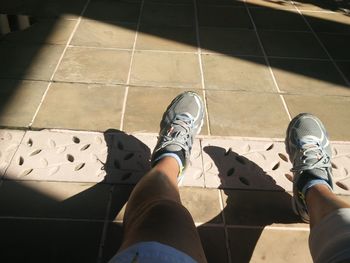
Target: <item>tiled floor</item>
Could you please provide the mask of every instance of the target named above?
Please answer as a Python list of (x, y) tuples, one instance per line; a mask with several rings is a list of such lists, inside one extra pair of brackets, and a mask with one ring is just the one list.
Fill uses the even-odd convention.
[[(195, 90), (205, 100), (207, 116), (201, 136), (227, 136), (277, 138), (282, 139), (290, 119), (299, 113), (307, 111), (317, 114), (326, 124), (332, 140), (350, 141), (350, 7), (348, 1), (313, 0), (288, 1), (260, 0), (58, 0), (4, 0), (0, 5), (0, 14), (16, 14), (31, 15), (33, 24), (29, 28), (0, 36), (0, 127), (26, 129), (55, 128), (106, 132), (109, 128), (132, 132), (157, 133), (161, 114), (173, 97), (185, 90)], [(106, 262), (116, 251), (120, 244), (123, 207), (131, 190), (130, 186), (89, 183), (82, 183), (76, 177), (74, 183), (41, 180), (30, 182), (0, 180), (0, 214), (3, 253), (0, 261), (18, 262), (30, 258), (34, 261), (71, 262)], [(181, 191), (184, 203), (196, 221), (209, 262), (312, 262), (307, 248), (308, 226), (299, 223), (290, 211), (290, 194), (258, 191), (238, 191), (183, 187)], [(218, 184), (216, 175), (206, 183)], [(12, 140), (18, 140), (23, 134), (19, 130)], [(15, 17), (10, 24), (16, 28)], [(0, 160), (10, 161), (2, 154)], [(199, 180), (198, 186), (203, 186), (205, 182)], [(0, 167), (1, 175), (7, 169)]]

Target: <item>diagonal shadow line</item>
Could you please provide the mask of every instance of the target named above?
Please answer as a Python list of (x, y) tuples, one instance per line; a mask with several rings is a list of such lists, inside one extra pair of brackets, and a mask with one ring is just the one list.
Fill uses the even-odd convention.
[[(0, 7), (0, 13), (30, 15), (38, 19), (38, 24), (47, 23), (46, 28), (38, 39), (31, 39), (23, 32), (18, 32), (2, 37), (0, 44), (0, 57), (5, 63), (0, 66), (1, 71), (0, 76), (2, 80), (0, 111), (6, 113), (6, 107), (11, 106), (11, 100), (24, 100), (24, 94), (15, 96), (17, 87), (21, 84), (20, 79), (41, 79), (47, 82), (50, 71), (44, 76), (40, 73), (29, 76), (38, 66), (33, 64), (45, 47), (51, 48), (50, 58), (54, 61), (53, 57), (61, 51), (62, 46), (56, 45), (44, 45), (50, 33), (55, 27), (57, 17), (78, 15), (86, 1), (80, 0), (59, 4), (53, 1), (49, 2), (40, 0), (22, 1), (4, 1)], [(304, 41), (315, 44), (314, 48), (308, 50), (317, 58), (325, 61), (312, 61), (272, 58), (276, 56), (298, 56), (293, 54), (294, 47), (289, 42), (308, 33), (279, 32), (259, 29), (260, 25), (264, 28), (283, 30), (285, 29), (307, 31), (309, 30), (299, 14), (285, 10), (279, 10), (266, 7), (262, 10), (259, 5), (246, 3), (257, 23), (258, 30), (272, 67), (287, 72), (341, 86), (345, 88), (346, 84), (343, 80), (313, 37)], [(244, 5), (234, 1), (217, 1), (226, 4), (232, 2), (232, 8), (226, 5), (217, 5), (218, 10), (212, 14), (212, 6), (207, 6), (198, 1), (201, 49), (249, 62), (266, 66), (261, 50), (253, 31), (253, 27)], [(152, 6), (152, 1), (146, 1), (147, 10), (143, 12), (139, 32), (191, 46), (197, 47), (194, 23), (193, 5), (162, 5), (163, 9), (156, 8), (158, 4)], [(134, 31), (140, 10), (140, 1), (116, 1), (108, 0), (102, 1), (92, 0), (83, 18), (100, 21)], [(317, 33), (325, 41), (329, 44), (328, 50), (336, 59), (349, 58), (345, 50), (339, 50), (338, 46), (349, 41), (350, 26), (340, 22), (329, 21), (304, 14), (312, 26), (324, 28), (328, 31), (332, 29), (341, 34), (333, 35)], [(335, 6), (320, 1), (319, 7), (335, 10)], [(348, 62), (343, 65), (338, 64), (342, 69), (344, 74), (349, 78)], [(348, 7), (348, 3), (344, 1), (336, 4), (338, 9)], [(187, 25), (183, 27), (176, 27), (182, 24)], [(273, 21), (280, 21), (280, 25)], [(274, 38), (275, 34), (281, 34)], [(303, 53), (302, 57), (308, 56)], [(213, 1), (202, 1), (214, 3)]]

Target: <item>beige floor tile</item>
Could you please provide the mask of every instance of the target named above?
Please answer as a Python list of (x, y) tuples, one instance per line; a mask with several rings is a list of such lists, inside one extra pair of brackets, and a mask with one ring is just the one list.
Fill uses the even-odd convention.
[[(281, 224), (291, 227), (300, 227), (301, 220), (295, 215), (292, 209), (291, 202), (292, 196), (286, 192), (276, 191), (228, 190), (222, 190), (223, 203), (224, 207), (223, 213), (225, 217), (226, 224), (231, 225), (260, 226), (276, 225)], [(285, 176), (282, 173), (281, 176)]]
[(140, 20), (141, 25), (166, 26), (195, 26), (194, 15), (194, 8), (192, 2), (188, 5), (170, 5), (162, 4), (146, 3), (143, 8), (143, 11), (141, 17), (141, 22)]
[(267, 7), (269, 8), (287, 10), (285, 9), (295, 10), (295, 9), (291, 1), (287, 0), (273, 0), (269, 1), (259, 0), (246, 0), (246, 3), (247, 5), (250, 9), (255, 8), (263, 8)]
[(124, 95), (124, 87), (118, 86), (109, 86), (78, 84), (60, 83), (56, 83), (51, 86), (46, 97), (34, 122), (33, 126), (39, 128), (62, 128), (84, 130), (95, 130), (104, 131), (110, 128), (119, 128)]
[(78, 262), (80, 261), (88, 263), (96, 262), (98, 255), (103, 228), (103, 223), (98, 222), (65, 221), (40, 219), (36, 220), (21, 219), (0, 219), (0, 230), (2, 234), (2, 239), (0, 242), (3, 251), (0, 256), (0, 262)]
[(239, 57), (215, 55), (202, 55), (203, 62), (204, 76), (206, 89), (246, 90), (251, 91), (267, 91), (269, 92), (276, 91), (272, 78), (267, 66), (266, 66), (264, 58), (254, 57)]
[(105, 184), (74, 183), (56, 182), (31, 182), (5, 181), (0, 188), (0, 197), (1, 208), (0, 212), (2, 216), (31, 217), (65, 218), (86, 219), (104, 219), (106, 215), (106, 211), (111, 185)]
[(276, 137), (283, 138), (285, 135), (285, 130), (289, 121), (281, 100), (278, 95), (270, 94), (258, 94), (241, 92), (219, 91), (211, 91), (207, 91), (207, 98), (209, 115), (210, 127), (212, 135), (217, 135), (224, 136), (228, 135), (250, 137), (248, 136), (259, 137)]
[(149, 26), (141, 26), (139, 31), (137, 40), (136, 49), (147, 50), (159, 50), (182, 51), (190, 51), (195, 52), (197, 51), (196, 32), (194, 27), (169, 27), (161, 26), (163, 27)]
[(154, 52), (136, 52), (134, 57), (130, 83), (135, 85), (150, 86), (161, 86), (176, 87), (190, 89), (196, 89), (201, 88), (199, 64), (198, 55), (186, 53), (182, 54), (176, 53)]
[(305, 58), (327, 58), (326, 54), (317, 40), (312, 33), (305, 32), (301, 32), (263, 31), (259, 31), (259, 34), (262, 41), (262, 44), (268, 56), (275, 56)]
[(70, 44), (80, 46), (105, 47), (131, 49), (133, 48), (136, 32), (136, 25), (117, 22), (106, 22), (90, 20), (84, 19), (80, 24)]
[(212, 27), (227, 27), (231, 28), (252, 29), (253, 27), (250, 18), (247, 11), (245, 7), (229, 6), (206, 5), (198, 5), (198, 12), (199, 26)]
[(335, 1), (329, 0), (331, 1), (324, 1), (312, 0), (306, 1), (301, 0), (297, 1), (293, 1), (298, 9), (300, 10), (307, 11), (333, 11), (341, 13), (343, 13), (343, 11), (341, 11), (342, 7), (346, 8), (346, 2), (340, 1)]
[(281, 91), (285, 91), (290, 93), (303, 94), (336, 95), (350, 95), (350, 90), (347, 86), (344, 80), (335, 67), (332, 62), (328, 61), (303, 60), (285, 59), (275, 59), (271, 58), (269, 59), (278, 84)]
[(284, 262), (289, 263), (300, 262), (311, 263), (312, 261), (308, 245), (308, 241), (309, 231), (296, 231), (292, 230), (290, 231), (286, 230), (284, 231), (267, 229), (241, 228), (228, 228), (228, 235), (231, 255), (235, 262), (268, 262), (275, 263)]
[(222, 28), (211, 28), (201, 27), (199, 30), (200, 41), (201, 47), (203, 52), (218, 53), (224, 53), (236, 55), (251, 55), (262, 56), (261, 48), (256, 35), (255, 31), (251, 30), (240, 29)]
[(302, 112), (308, 112), (314, 114), (319, 117), (326, 127), (328, 131), (331, 140), (350, 140), (350, 117), (349, 113), (350, 105), (350, 97), (322, 96), (308, 96), (286, 95), (285, 98), (288, 107), (292, 116), (293, 117)]
[(0, 46), (0, 56), (2, 61), (6, 61), (6, 63), (1, 63), (0, 68), (0, 77), (5, 78), (27, 79), (38, 80), (49, 80), (54, 70), (63, 51), (64, 46), (58, 45), (32, 45), (18, 46), (8, 43), (3, 43)]
[(92, 1), (90, 2), (86, 11), (83, 16), (94, 20), (104, 21), (102, 20), (111, 21), (128, 22), (133, 23), (137, 23), (140, 14), (141, 2), (133, 1), (123, 1), (106, 0), (98, 1)]
[(32, 119), (36, 110), (39, 105), (43, 95), (48, 85), (47, 82), (9, 80), (1, 79), (0, 84), (0, 125), (5, 126), (24, 127), (28, 126)]
[[(181, 89), (157, 88), (139, 87), (130, 87), (129, 89), (128, 96), (125, 113), (124, 124), (124, 129), (128, 132), (150, 132), (159, 133), (159, 125), (162, 118), (163, 114), (167, 107), (176, 96), (184, 91)], [(206, 134), (207, 130), (206, 121), (202, 128), (201, 134)], [(193, 90), (201, 95), (202, 94), (201, 90)]]
[(121, 84), (126, 83), (128, 74), (131, 56), (131, 52), (127, 51), (108, 50), (89, 48), (69, 48), (66, 53), (54, 77), (54, 80), (63, 81), (103, 83), (117, 83)]
[(225, 232), (224, 228), (218, 227), (210, 227), (203, 225), (197, 228), (201, 239), (202, 244), (208, 263), (213, 263), (217, 262), (224, 263), (229, 263), (228, 258), (226, 246)]
[(350, 21), (349, 17), (345, 14), (333, 13), (311, 12), (302, 12), (304, 16), (310, 24), (314, 31), (319, 32), (336, 33), (340, 33), (349, 34), (350, 32)]
[(350, 51), (349, 47), (350, 39), (350, 34), (335, 34), (319, 33), (318, 35), (320, 39), (333, 59), (338, 59), (340, 60), (345, 59), (350, 60)]
[(67, 42), (71, 34), (76, 23), (76, 20), (57, 19), (53, 20), (39, 20), (26, 29), (19, 31), (15, 31), (10, 34), (6, 35), (2, 40), (3, 41), (20, 44), (58, 44), (65, 45)]
[(191, 187), (180, 187), (180, 194), (182, 203), (189, 211), (193, 218), (196, 223), (211, 223), (215, 224), (218, 223), (222, 223), (222, 217), (220, 203), (220, 195), (219, 190), (215, 189), (207, 189)]
[(258, 29), (271, 30), (285, 30), (306, 31), (310, 31), (308, 26), (305, 22), (303, 18), (297, 11), (289, 10), (279, 10), (268, 8), (252, 8), (250, 10), (253, 20), (255, 24)]

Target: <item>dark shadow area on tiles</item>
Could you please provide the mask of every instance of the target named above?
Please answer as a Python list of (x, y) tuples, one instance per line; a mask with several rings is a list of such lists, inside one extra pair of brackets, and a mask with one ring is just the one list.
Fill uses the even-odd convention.
[[(116, 130), (107, 130), (104, 135), (106, 143), (106, 160), (103, 165), (104, 180), (98, 183), (30, 181), (30, 176), (24, 181), (3, 180), (0, 189), (0, 229), (2, 236), (0, 243), (2, 250), (0, 257), (0, 262), (96, 262), (98, 258), (105, 262), (116, 253), (119, 248), (122, 238), (122, 228), (120, 224), (112, 222), (116, 220), (121, 220), (123, 216), (123, 209), (135, 184), (149, 170), (150, 149), (135, 137)], [(122, 160), (117, 169), (114, 164), (116, 160)], [(66, 195), (71, 195), (67, 199)]]
[[(233, 259), (237, 262), (244, 263), (250, 261), (257, 243), (265, 227), (274, 224), (284, 224), (301, 223), (300, 219), (293, 213), (291, 202), (291, 197), (283, 188), (276, 184), (273, 178), (263, 171), (261, 167), (248, 159), (230, 150), (226, 151), (224, 148), (213, 146), (208, 146), (203, 149), (212, 159), (219, 170), (219, 176), (224, 194), (223, 199), (225, 203), (223, 211), (217, 217), (225, 216), (225, 224), (231, 226), (228, 230), (229, 248)], [(212, 222), (217, 222), (216, 217), (202, 226), (203, 227)], [(227, 246), (223, 243), (221, 244), (216, 244), (218, 250), (222, 246)], [(226, 188), (229, 184), (230, 190)], [(266, 189), (264, 190), (255, 190), (257, 189)], [(270, 191), (265, 190), (270, 188)]]

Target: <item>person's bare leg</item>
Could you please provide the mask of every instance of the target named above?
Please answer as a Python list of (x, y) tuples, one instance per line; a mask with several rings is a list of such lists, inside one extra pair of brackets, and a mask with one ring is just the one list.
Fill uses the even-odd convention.
[(197, 230), (190, 214), (185, 207), (181, 204), (178, 186), (177, 185), (177, 176), (179, 173), (179, 166), (175, 159), (171, 157), (165, 157), (157, 163), (157, 165), (146, 175), (142, 178), (133, 191), (127, 205), (124, 218), (124, 234), (125, 238), (120, 249), (121, 250), (139, 242), (146, 241), (156, 241), (173, 247), (187, 254), (199, 262), (206, 262), (205, 256)]
[(338, 197), (332, 192), (330, 190), (326, 185), (316, 185), (309, 189), (306, 195), (306, 202), (309, 214), (310, 220), (310, 228), (312, 228), (320, 222), (323, 218), (331, 213), (336, 210), (342, 208), (350, 208), (350, 204), (345, 202)]

